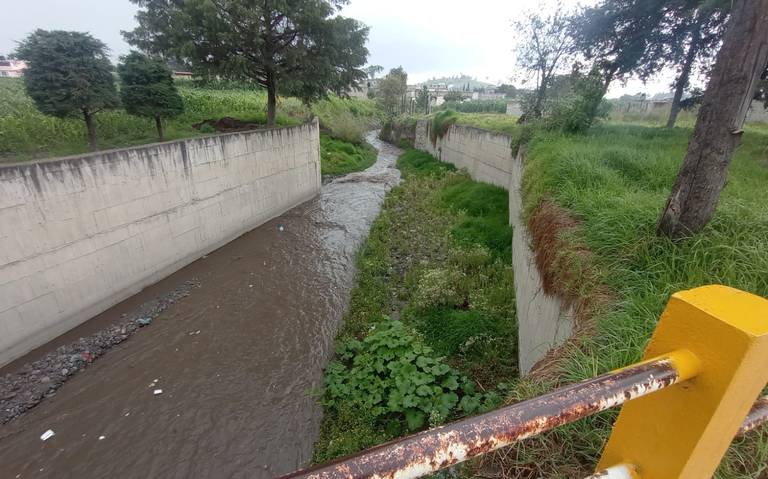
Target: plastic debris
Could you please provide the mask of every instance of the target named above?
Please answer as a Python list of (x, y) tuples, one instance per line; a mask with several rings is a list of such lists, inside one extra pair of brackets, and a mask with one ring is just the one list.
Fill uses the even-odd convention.
[(49, 439), (54, 436), (55, 436), (55, 432), (52, 430), (50, 429), (46, 431), (40, 436), (41, 441), (45, 441)]
[(163, 393), (163, 390), (161, 389), (155, 389), (153, 392), (154, 395), (159, 395)]
[(284, 231), (284, 227), (283, 225), (279, 225), (278, 228), (279, 231), (282, 232)]
[(146, 326), (150, 324), (151, 324), (152, 320), (151, 318), (140, 318), (136, 321), (142, 326)]
[(100, 441), (106, 439), (106, 436), (102, 435), (100, 436), (99, 436), (98, 440)]

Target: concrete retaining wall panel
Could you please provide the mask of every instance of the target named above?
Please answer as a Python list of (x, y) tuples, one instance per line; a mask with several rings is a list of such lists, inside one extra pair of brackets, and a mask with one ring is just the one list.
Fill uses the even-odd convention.
[(510, 223), (513, 228), (513, 242), (512, 246), (518, 331), (519, 367), (522, 375), (527, 375), (536, 364), (552, 349), (562, 344), (572, 335), (574, 312), (560, 298), (546, 294), (535, 261), (527, 228), (522, 217), (522, 182), (524, 162), (524, 155), (512, 156), (510, 136), (455, 124), (433, 145), (429, 137), (430, 125), (426, 120), (417, 122), (415, 147), (457, 167), (466, 169), (473, 179), (506, 188), (509, 192)]
[(0, 166), (0, 366), (68, 330), (242, 234), (316, 195), (321, 187), (318, 124), (314, 123), (279, 129), (234, 133), (50, 160)]

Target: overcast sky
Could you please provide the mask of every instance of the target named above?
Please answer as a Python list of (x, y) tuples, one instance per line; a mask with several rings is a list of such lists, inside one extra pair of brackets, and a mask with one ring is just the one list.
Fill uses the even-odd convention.
[[(512, 81), (518, 85), (526, 79), (516, 71), (513, 49), (517, 39), (511, 23), (529, 9), (541, 9), (540, 0), (474, 0), (470, 1), (436, 0), (353, 0), (341, 13), (360, 20), (371, 27), (369, 45), (370, 63), (382, 65), (387, 69), (402, 65), (409, 74), (409, 84), (427, 79), (464, 73), (491, 83)], [(3, 10), (3, 23), (0, 29), (0, 54), (10, 53), (15, 47), (15, 43), (37, 28), (87, 31), (108, 44), (115, 59), (130, 50), (120, 34), (120, 30), (131, 30), (135, 25), (135, 6), (127, 0), (0, 0), (6, 6)], [(609, 96), (638, 92), (657, 93), (670, 90), (671, 77), (669, 73), (646, 85), (632, 80), (626, 86), (616, 83), (611, 89)], [(571, 8), (577, 4), (577, 0), (561, 0), (564, 7)], [(582, 5), (595, 0), (581, 0)], [(552, 6), (552, 0), (543, 2)]]

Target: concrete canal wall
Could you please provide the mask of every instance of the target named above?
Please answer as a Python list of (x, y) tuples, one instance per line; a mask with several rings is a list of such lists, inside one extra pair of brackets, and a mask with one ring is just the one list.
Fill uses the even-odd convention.
[(525, 158), (523, 154), (512, 156), (511, 138), (507, 135), (460, 125), (451, 126), (443, 137), (432, 143), (429, 132), (430, 124), (425, 119), (417, 122), (415, 147), (459, 168), (465, 168), (473, 179), (506, 188), (509, 192), (510, 223), (513, 228), (513, 262), (517, 316), (518, 322), (519, 364), (522, 375), (527, 375), (535, 365), (552, 349), (560, 345), (571, 336), (574, 328), (572, 308), (566, 307), (562, 299), (544, 292), (541, 276), (537, 267), (528, 229), (522, 218), (522, 179)]
[(318, 194), (321, 185), (318, 125), (316, 121), (299, 126), (219, 135), (57, 159), (0, 166), (0, 366), (59, 335), (242, 234)]

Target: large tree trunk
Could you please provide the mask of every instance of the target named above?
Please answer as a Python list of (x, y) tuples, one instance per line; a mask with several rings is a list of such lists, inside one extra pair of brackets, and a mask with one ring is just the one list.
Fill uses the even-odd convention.
[(97, 151), (98, 149), (95, 125), (93, 115), (86, 107), (82, 110), (86, 128), (87, 136), (89, 147), (91, 151)]
[(698, 20), (691, 31), (691, 40), (682, 67), (680, 74), (675, 85), (675, 91), (671, 106), (671, 110), (667, 123), (666, 128), (674, 128), (676, 120), (681, 109), (681, 103), (683, 94), (688, 85), (693, 64), (699, 49), (700, 37), (700, 23)]
[(267, 103), (267, 124), (270, 128), (276, 125), (276, 115), (277, 93), (277, 84), (275, 76), (273, 72), (267, 72), (267, 92), (268, 96)]
[(709, 82), (684, 162), (658, 224), (657, 232), (675, 239), (686, 237), (701, 230), (711, 219), (726, 181), (727, 173), (733, 154), (740, 141), (743, 125), (758, 81), (768, 62), (768, 0), (744, 0), (735, 2), (730, 21)]
[(160, 141), (164, 141), (164, 134), (162, 120), (160, 115), (155, 115), (155, 122), (156, 128), (158, 135), (158, 137)]

